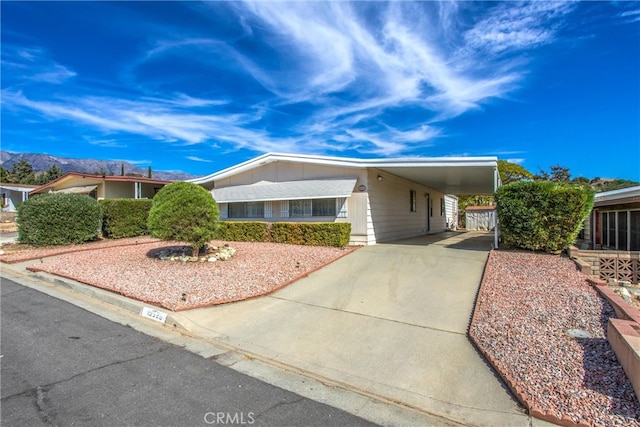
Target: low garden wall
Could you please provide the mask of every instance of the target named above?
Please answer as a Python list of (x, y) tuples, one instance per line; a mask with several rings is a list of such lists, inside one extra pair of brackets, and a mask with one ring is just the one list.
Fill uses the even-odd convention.
[(592, 277), (606, 281), (610, 280), (623, 281), (627, 281), (633, 284), (638, 284), (640, 273), (640, 252), (636, 251), (629, 252), (623, 251), (601, 250), (583, 250), (576, 247), (570, 247), (568, 252), (570, 257), (577, 263), (582, 273)]
[(640, 311), (625, 301), (608, 287), (606, 281), (592, 278), (588, 280), (613, 307), (616, 313), (617, 319), (611, 318), (608, 323), (607, 334), (607, 339), (613, 350), (619, 363), (620, 363), (632, 384), (636, 396), (640, 401)]

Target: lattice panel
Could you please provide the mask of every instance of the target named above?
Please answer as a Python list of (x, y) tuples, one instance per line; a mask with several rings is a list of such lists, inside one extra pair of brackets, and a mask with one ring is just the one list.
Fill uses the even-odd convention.
[(613, 279), (627, 281), (637, 284), (640, 276), (639, 269), (639, 263), (637, 259), (626, 259), (614, 258), (600, 257), (599, 260), (600, 274), (600, 278), (604, 280)]
[(637, 260), (633, 259), (617, 259), (617, 270), (616, 272), (618, 280), (623, 280), (628, 281), (632, 283), (637, 283), (638, 275), (638, 269)]
[(599, 264), (600, 278), (604, 280), (612, 279), (616, 279), (616, 258), (609, 258), (599, 257)]

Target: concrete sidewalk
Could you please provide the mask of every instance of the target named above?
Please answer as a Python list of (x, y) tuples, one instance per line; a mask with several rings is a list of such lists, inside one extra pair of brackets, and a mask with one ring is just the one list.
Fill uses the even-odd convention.
[(475, 298), (493, 236), (485, 233), (457, 232), (417, 238), (362, 248), (276, 293), (247, 301), (172, 314), (181, 325), (198, 335), (211, 338), (283, 365), (293, 367), (317, 378), (344, 385), (350, 389), (465, 424), (500, 426), (529, 426), (530, 421), (473, 347), (466, 336)]
[[(551, 424), (527, 416), (465, 337), (493, 235), (480, 232), (451, 232), (362, 248), (275, 293), (245, 301), (200, 309), (168, 314), (167, 324), (181, 327), (208, 347), (196, 352), (242, 372), (316, 400), (324, 402), (383, 425), (439, 425), (542, 426)], [(132, 313), (125, 322), (148, 333), (148, 320), (138, 317), (144, 303), (70, 280), (43, 273), (24, 273), (28, 262), (18, 265), (2, 265), (3, 274), (19, 282), (30, 276), (29, 286), (41, 289), (43, 280), (54, 286), (44, 291), (108, 317), (106, 306)], [(165, 327), (162, 334), (171, 334), (172, 330)]]

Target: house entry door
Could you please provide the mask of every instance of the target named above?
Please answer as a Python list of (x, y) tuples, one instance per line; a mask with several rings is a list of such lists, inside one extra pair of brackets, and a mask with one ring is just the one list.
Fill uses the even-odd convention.
[(426, 231), (430, 233), (430, 220), (431, 202), (430, 193), (426, 193)]

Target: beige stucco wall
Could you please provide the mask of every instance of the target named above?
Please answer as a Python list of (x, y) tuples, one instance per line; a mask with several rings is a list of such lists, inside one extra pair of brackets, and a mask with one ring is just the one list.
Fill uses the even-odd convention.
[(141, 197), (144, 198), (152, 199), (159, 190), (164, 186), (160, 184), (155, 184), (143, 183), (142, 186), (142, 192)]
[(105, 193), (104, 198), (110, 199), (119, 198), (134, 198), (135, 194), (134, 182), (105, 182)]

